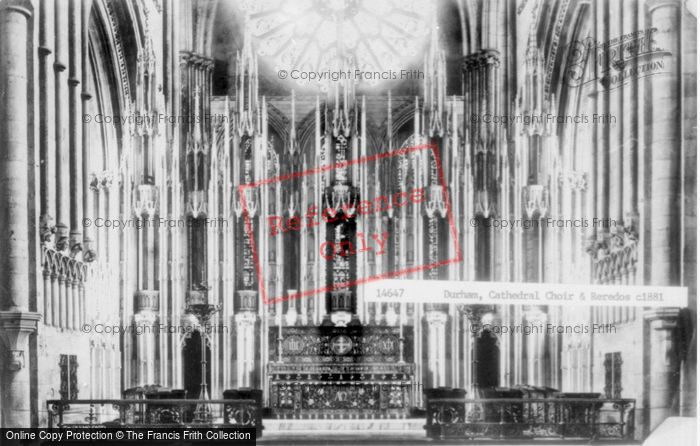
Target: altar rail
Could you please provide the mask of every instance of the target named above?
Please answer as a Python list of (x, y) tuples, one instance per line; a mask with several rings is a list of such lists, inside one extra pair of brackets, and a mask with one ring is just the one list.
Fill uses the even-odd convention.
[(635, 399), (559, 398), (534, 398), (530, 399), (512, 398), (486, 399), (431, 398), (427, 402), (427, 423), (425, 427), (428, 437), (438, 439), (553, 439), (621, 441), (630, 441), (634, 439), (634, 423)]
[[(255, 427), (259, 437), (262, 431), (262, 408), (254, 399), (220, 399), (214, 400), (180, 399), (82, 399), (80, 400), (47, 400), (48, 428), (123, 427), (171, 427), (175, 426), (198, 427)], [(208, 412), (201, 412), (202, 407), (208, 408)]]

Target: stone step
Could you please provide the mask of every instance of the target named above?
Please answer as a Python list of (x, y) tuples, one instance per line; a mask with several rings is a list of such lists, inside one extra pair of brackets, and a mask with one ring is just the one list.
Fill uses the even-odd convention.
[(386, 445), (391, 444), (422, 444), (428, 441), (424, 428), (425, 418), (410, 418), (406, 419), (348, 420), (314, 419), (285, 420), (281, 419), (265, 419), (263, 423), (265, 427), (263, 437), (258, 440), (258, 444), (313, 445), (331, 444), (335, 446), (341, 445), (376, 444)]
[[(409, 418), (405, 419), (348, 420), (304, 419), (293, 420), (279, 419), (263, 419), (264, 429), (263, 436), (257, 440), (258, 445), (300, 445), (357, 446), (420, 445), (437, 444), (441, 446), (464, 445), (520, 445), (524, 446), (545, 445), (549, 446), (570, 445), (611, 444), (604, 442), (596, 443), (589, 440), (565, 440), (555, 439), (541, 440), (537, 439), (524, 441), (519, 439), (505, 440), (472, 440), (460, 439), (436, 441), (428, 438), (424, 429), (426, 418)], [(635, 444), (635, 442), (623, 442), (616, 445)]]

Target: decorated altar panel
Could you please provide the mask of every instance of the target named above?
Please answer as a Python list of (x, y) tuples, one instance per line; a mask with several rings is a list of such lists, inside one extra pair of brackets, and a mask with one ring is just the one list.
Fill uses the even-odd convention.
[(270, 352), (269, 361), (275, 362), (294, 363), (396, 363), (401, 361), (401, 336), (404, 336), (403, 358), (405, 362), (412, 362), (412, 327), (403, 327), (400, 331), (399, 327), (379, 326), (354, 326), (346, 327), (324, 326), (301, 326), (299, 327), (284, 327), (281, 343), (282, 353), (279, 357), (279, 333), (274, 329), (270, 330)]
[[(402, 330), (397, 327), (359, 326), (344, 327), (323, 326), (319, 327), (286, 327), (280, 340), (278, 331), (270, 330), (270, 345), (275, 347), (271, 349), (268, 367), (268, 374), (270, 381), (270, 406), (277, 417), (328, 418), (345, 418), (406, 417), (411, 406), (410, 395), (414, 380), (415, 367), (412, 361), (412, 333), (409, 326)], [(401, 348), (402, 337), (407, 348)]]

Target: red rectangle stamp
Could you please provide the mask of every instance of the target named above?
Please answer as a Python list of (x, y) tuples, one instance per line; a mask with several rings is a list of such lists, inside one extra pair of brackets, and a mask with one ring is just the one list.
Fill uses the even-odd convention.
[[(324, 296), (329, 292), (346, 289), (355, 290), (358, 285), (383, 279), (408, 277), (412, 274), (437, 268), (462, 261), (462, 255), (453, 216), (449, 190), (445, 182), (437, 144), (424, 144), (389, 151), (248, 183), (237, 186), (243, 211), (245, 233), (249, 241), (260, 295), (264, 304), (318, 295)], [(331, 274), (326, 274), (321, 285), (281, 295), (269, 296), (256, 242), (256, 236), (272, 239), (292, 232), (315, 231), (321, 236), (314, 240), (316, 245), (311, 247), (320, 262), (325, 262)], [(374, 222), (391, 221), (413, 215), (412, 221), (425, 218), (427, 229), (437, 218), (445, 222), (438, 242), (444, 246), (453, 242), (452, 256), (436, 255), (438, 248), (428, 249), (427, 259), (410, 262), (396, 261), (381, 261), (383, 267), (371, 272), (358, 267), (358, 256), (369, 255), (375, 259), (390, 255), (402, 236), (392, 230), (395, 226), (391, 224), (359, 224), (374, 216)], [(276, 215), (263, 215), (256, 222), (251, 218), (248, 206), (249, 193), (263, 187), (306, 177), (311, 181), (322, 176), (327, 182), (320, 194), (302, 204), (299, 212)], [(351, 181), (352, 170), (375, 163), (383, 163), (390, 166), (402, 166), (407, 173), (415, 160), (411, 185), (397, 185), (385, 193), (363, 191)], [(404, 235), (409, 234), (414, 243), (423, 243), (423, 234), (412, 233), (414, 227), (403, 227), (401, 231)], [(401, 175), (389, 168), (388, 174)]]

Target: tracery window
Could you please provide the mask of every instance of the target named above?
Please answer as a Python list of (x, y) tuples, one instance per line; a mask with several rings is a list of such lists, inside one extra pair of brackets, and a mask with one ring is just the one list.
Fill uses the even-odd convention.
[[(275, 71), (288, 70), (291, 79), (295, 79), (293, 69), (303, 72), (336, 72), (349, 69), (371, 72), (400, 71), (407, 63), (419, 56), (429, 36), (431, 11), (435, 3), (428, 0), (386, 0), (382, 1), (366, 0), (248, 0), (242, 2), (241, 8), (248, 14), (250, 31), (260, 54), (271, 59)], [(367, 79), (372, 85), (383, 79)], [(302, 84), (309, 85), (308, 80), (296, 79)]]

